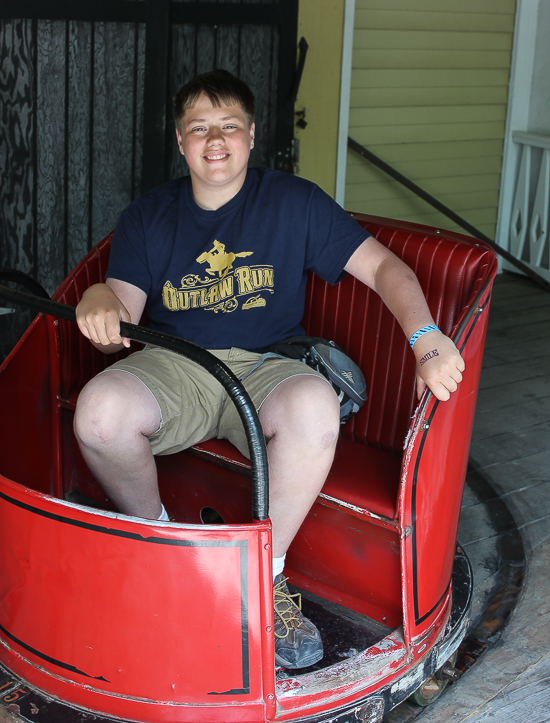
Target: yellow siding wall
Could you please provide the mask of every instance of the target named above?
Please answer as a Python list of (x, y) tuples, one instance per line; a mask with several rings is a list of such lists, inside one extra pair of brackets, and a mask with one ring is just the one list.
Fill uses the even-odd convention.
[(341, 73), (344, 12), (344, 0), (300, 0), (298, 38), (305, 36), (309, 46), (296, 104), (296, 111), (306, 110), (306, 129), (295, 128), (295, 137), (300, 143), (300, 155), (297, 174), (318, 184), (333, 197), (335, 193)]
[[(415, 182), (493, 239), (495, 235), (515, 9), (515, 0), (356, 0), (349, 135)], [(345, 204), (346, 209), (460, 230), (450, 220), (353, 152), (348, 151)]]

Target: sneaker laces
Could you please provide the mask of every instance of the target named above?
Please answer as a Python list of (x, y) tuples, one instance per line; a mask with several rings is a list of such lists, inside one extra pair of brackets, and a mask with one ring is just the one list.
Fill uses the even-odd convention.
[(277, 638), (285, 638), (293, 628), (299, 627), (304, 619), (301, 610), (301, 594), (297, 593), (291, 594), (286, 584), (288, 578), (283, 578), (273, 587), (274, 595), (274, 609), (285, 630), (284, 634), (278, 634), (275, 628), (274, 633)]

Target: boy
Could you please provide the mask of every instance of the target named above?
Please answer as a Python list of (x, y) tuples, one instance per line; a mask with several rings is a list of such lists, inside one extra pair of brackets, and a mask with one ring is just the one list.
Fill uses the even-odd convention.
[[(313, 183), (268, 169), (247, 169), (248, 156), (254, 143), (254, 97), (246, 84), (225, 71), (213, 71), (188, 82), (173, 99), (179, 148), (189, 164), (190, 177), (170, 182), (136, 200), (121, 216), (115, 233), (106, 283), (88, 288), (76, 310), (80, 331), (107, 354), (130, 344), (120, 336), (119, 319), (138, 323), (146, 304), (151, 327), (181, 336), (211, 350), (242, 379), (258, 411), (267, 444), (270, 481), (270, 515), (273, 526), (273, 559), (276, 663), (294, 669), (317, 663), (323, 653), (319, 633), (289, 596), (283, 572), (285, 552), (323, 485), (332, 462), (339, 431), (339, 402), (332, 388), (322, 376), (298, 361), (269, 359), (247, 376), (263, 348), (301, 331), (307, 268), (334, 284), (348, 271), (375, 290), (394, 314), (407, 337), (418, 336), (413, 348), (417, 361), (419, 395), (426, 383), (439, 399), (446, 400), (459, 384), (464, 363), (453, 343), (436, 329), (413, 271), (371, 237), (364, 239), (364, 230)], [(154, 519), (169, 519), (159, 497), (154, 455), (172, 453), (212, 437), (227, 438), (245, 454), (249, 454), (238, 414), (218, 383), (190, 361), (159, 348), (147, 348), (114, 365), (88, 383), (79, 397), (74, 427), (84, 457), (97, 480), (122, 513)]]

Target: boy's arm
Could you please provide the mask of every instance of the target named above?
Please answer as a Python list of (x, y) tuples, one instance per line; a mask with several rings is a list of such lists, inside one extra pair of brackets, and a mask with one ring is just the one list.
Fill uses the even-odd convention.
[(108, 278), (105, 283), (96, 284), (88, 288), (84, 293), (80, 302), (76, 308), (76, 316), (78, 325), (82, 333), (98, 348), (105, 353), (115, 353), (125, 346), (130, 346), (130, 339), (120, 337), (120, 320), (137, 324), (141, 317), (148, 296), (142, 290), (131, 284), (116, 279)]
[[(386, 248), (370, 236), (352, 255), (345, 267), (347, 271), (378, 293), (389, 310), (393, 313), (408, 339), (417, 331), (423, 327), (434, 324), (423, 293), (416, 277), (410, 268)], [(462, 357), (451, 340), (439, 331), (431, 331), (421, 336), (414, 344), (413, 350), (417, 365), (417, 391), (419, 399), (426, 384), (438, 399), (447, 401), (462, 379), (462, 372), (465, 366)]]

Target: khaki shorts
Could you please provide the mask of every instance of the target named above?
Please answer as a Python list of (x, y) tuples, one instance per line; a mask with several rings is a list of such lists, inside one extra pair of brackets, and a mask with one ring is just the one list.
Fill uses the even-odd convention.
[[(156, 347), (148, 347), (108, 367), (102, 374), (114, 369), (132, 374), (146, 386), (156, 399), (161, 413), (161, 423), (159, 428), (149, 439), (153, 453), (157, 455), (172, 454), (212, 438), (226, 439), (233, 443), (245, 457), (249, 457), (248, 446), (243, 426), (236, 408), (219, 382), (202, 367), (188, 359), (171, 351)], [(258, 411), (268, 395), (282, 382), (291, 377), (301, 375), (314, 375), (326, 381), (325, 377), (300, 361), (288, 359), (268, 358), (242, 382)], [(261, 355), (238, 348), (209, 351), (224, 362), (239, 379), (245, 376), (258, 360)]]

